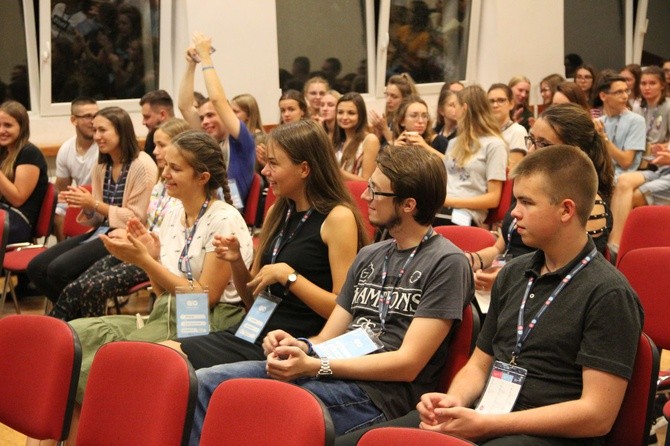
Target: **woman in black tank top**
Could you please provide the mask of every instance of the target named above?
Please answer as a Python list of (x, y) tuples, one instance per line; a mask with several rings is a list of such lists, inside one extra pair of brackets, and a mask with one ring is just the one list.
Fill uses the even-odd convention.
[(262, 172), (277, 198), (264, 221), (259, 247), (250, 272), (241, 261), (236, 236), (218, 237), (217, 255), (231, 263), (234, 283), (247, 308), (251, 308), (259, 293), (267, 291), (281, 300), (253, 343), (235, 336), (238, 327), (205, 336), (180, 339), (169, 344), (185, 353), (195, 368), (246, 360), (265, 359), (261, 344), (267, 332), (280, 329), (305, 337), (318, 334), (335, 305), (335, 298), (344, 282), (347, 271), (357, 252), (368, 241), (359, 213), (343, 181), (328, 138), (321, 126), (311, 120), (303, 120), (278, 127), (269, 135), (267, 145), (267, 163)]

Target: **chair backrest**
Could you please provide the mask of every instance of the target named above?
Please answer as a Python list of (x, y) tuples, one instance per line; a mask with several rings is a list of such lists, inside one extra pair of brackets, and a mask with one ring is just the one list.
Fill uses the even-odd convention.
[(344, 181), (354, 201), (357, 205), (362, 217), (365, 228), (372, 241), (374, 239), (375, 229), (369, 221), (369, 209), (368, 207), (369, 203), (361, 198), (362, 194), (367, 187), (367, 181), (358, 181), (350, 180), (352, 181)]
[(490, 225), (496, 224), (502, 221), (511, 204), (513, 196), (513, 188), (514, 180), (507, 178), (503, 185), (500, 201), (497, 207), (490, 209), (484, 223)]
[(467, 226), (457, 226), (435, 226), (435, 231), (449, 240), (462, 250), (471, 252), (480, 250), (494, 245), (496, 241), (496, 237), (489, 231), (483, 228)]
[(266, 217), (270, 207), (273, 205), (276, 200), (276, 197), (271, 187), (267, 187), (266, 190), (266, 195), (265, 199), (263, 215), (263, 220)]
[(261, 193), (261, 185), (262, 181), (261, 177), (258, 173), (254, 173), (253, 179), (246, 199), (243, 217), (247, 225), (251, 227), (255, 225)]
[(606, 438), (606, 446), (647, 446), (653, 413), (653, 408), (659, 370), (659, 353), (653, 341), (643, 332), (640, 338), (632, 377), (628, 385), (620, 410), (613, 426)]
[(475, 444), (466, 440), (446, 434), (423, 430), (416, 428), (390, 427), (382, 427), (369, 430), (360, 439), (357, 444), (359, 446), (423, 446), (427, 445), (436, 446), (471, 446)]
[(623, 230), (619, 250), (617, 256), (617, 266), (626, 253), (634, 249), (649, 247), (666, 246), (670, 246), (670, 231), (667, 230), (667, 224), (670, 220), (670, 206), (641, 206), (632, 210), (627, 218)]
[(8, 239), (9, 229), (9, 217), (6, 210), (0, 209), (0, 265), (3, 263)]
[(56, 205), (57, 203), (57, 195), (55, 187), (53, 183), (48, 183), (47, 187), (37, 221), (33, 229), (33, 238), (36, 239), (49, 236), (52, 231)]
[(63, 233), (66, 238), (73, 237), (87, 232), (93, 229), (92, 227), (83, 225), (77, 221), (77, 217), (81, 210), (81, 208), (72, 206), (68, 206), (64, 218), (63, 229)]
[(52, 317), (37, 315), (11, 315), (0, 319), (0, 422), (19, 432), (32, 438), (64, 440), (68, 436), (81, 364), (81, 348), (78, 337), (68, 323)]
[(119, 341), (106, 344), (100, 348), (94, 357), (84, 395), (78, 429), (77, 444), (81, 446), (92, 445), (98, 446), (132, 444), (174, 446), (187, 444), (193, 418), (194, 405), (197, 394), (197, 381), (193, 369), (186, 359), (173, 349), (157, 344), (142, 342)]
[(628, 280), (640, 299), (645, 313), (643, 330), (654, 342), (660, 349), (670, 349), (670, 297), (667, 292), (670, 287), (670, 278), (668, 274), (670, 266), (670, 247), (656, 247), (630, 250), (619, 262), (618, 268)]
[(474, 349), (480, 329), (480, 321), (478, 313), (471, 303), (464, 309), (461, 323), (450, 333), (448, 354), (446, 362), (440, 378), (440, 391), (446, 392), (450, 384), (457, 373), (468, 361)]
[(320, 446), (333, 444), (334, 438), (334, 430), (330, 416), (319, 399), (307, 390), (289, 383), (266, 379), (239, 378), (225, 381), (217, 387), (211, 398), (204, 421), (200, 445), (205, 446), (221, 445), (234, 446), (259, 445), (274, 446)]
[[(81, 211), (81, 207), (72, 206), (68, 206), (64, 217), (63, 228), (63, 233), (66, 238), (76, 236), (87, 232), (93, 229), (92, 227), (80, 224), (77, 220), (77, 217)], [(91, 185), (83, 185), (82, 187), (86, 189), (90, 192), (92, 188)]]

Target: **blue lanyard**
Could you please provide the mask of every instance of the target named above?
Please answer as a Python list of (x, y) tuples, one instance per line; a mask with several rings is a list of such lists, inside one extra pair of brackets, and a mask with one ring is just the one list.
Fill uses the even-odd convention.
[(190, 234), (187, 234), (187, 228), (184, 229), (186, 241), (185, 240), (185, 245), (180, 255), (178, 263), (178, 267), (180, 271), (186, 273), (189, 284), (192, 288), (193, 280), (193, 276), (188, 256), (188, 252), (193, 238), (197, 228), (199, 221), (206, 211), (209, 203), (209, 198), (207, 198), (203, 204), (194, 223)]
[(433, 228), (430, 227), (418, 245), (412, 251), (401, 268), (392, 289), (384, 296), (384, 290), (388, 274), (388, 264), (391, 251), (392, 253), (397, 247), (397, 242), (394, 241), (390, 249), (386, 252), (382, 269), (382, 280), (378, 310), (382, 328), (381, 332), (384, 333), (386, 330), (385, 324), (392, 297), (409, 264), (415, 256), (419, 249), (433, 234)]
[(597, 253), (597, 249), (595, 247), (591, 252), (584, 257), (561, 281), (544, 303), (530, 322), (524, 329), (524, 322), (525, 306), (535, 279), (531, 277), (528, 282), (521, 304), (519, 311), (517, 329), (517, 341), (509, 364), (516, 365), (516, 359), (519, 357), (522, 347), (532, 330), (536, 326), (538, 321), (545, 311), (558, 295), (577, 274), (587, 266)]
[(284, 235), (288, 225), (292, 212), (292, 206), (289, 206), (286, 215), (282, 228), (273, 246), (271, 261), (271, 264), (274, 264), (280, 251), (289, 243), (302, 227), (311, 215), (314, 208), (309, 209), (302, 218), (299, 223), (293, 231), (289, 235), (285, 242), (284, 239)]

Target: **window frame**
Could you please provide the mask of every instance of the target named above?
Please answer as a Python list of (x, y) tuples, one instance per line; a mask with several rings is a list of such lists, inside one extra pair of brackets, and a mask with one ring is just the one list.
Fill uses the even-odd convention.
[[(374, 92), (374, 97), (378, 99), (384, 97), (386, 69), (387, 59), (387, 52), (390, 40), (389, 33), (391, 0), (381, 0), (379, 10), (379, 22), (375, 74), (375, 88), (369, 90)], [(470, 0), (471, 4), (469, 16), (467, 43), (468, 47), (465, 71), (465, 79), (459, 79), (464, 82), (477, 72), (477, 59), (476, 55), (479, 44), (479, 30), (481, 18), (481, 0)], [(434, 82), (432, 83), (417, 83), (416, 86), (420, 95), (438, 95), (444, 82)]]
[[(70, 116), (70, 102), (51, 102), (52, 93), (51, 88), (51, 0), (39, 0), (39, 28), (41, 39), (39, 43), (39, 77), (35, 66), (35, 78), (29, 65), (31, 88), (31, 101), (39, 105), (39, 115), (44, 116)], [(172, 30), (173, 0), (161, 0), (159, 4), (160, 11), (159, 52), (158, 88), (172, 90), (171, 70), (163, 67), (171, 67), (173, 62), (172, 53)], [(140, 111), (139, 98), (104, 100), (98, 101), (99, 107), (118, 106), (131, 113)], [(38, 60), (37, 54), (32, 58), (30, 51), (38, 47), (36, 39), (37, 32), (32, 32), (32, 42), (27, 42), (29, 60)], [(29, 4), (32, 18), (36, 17), (32, 10), (32, 0), (23, 0), (25, 10)], [(35, 25), (33, 20), (33, 30)]]

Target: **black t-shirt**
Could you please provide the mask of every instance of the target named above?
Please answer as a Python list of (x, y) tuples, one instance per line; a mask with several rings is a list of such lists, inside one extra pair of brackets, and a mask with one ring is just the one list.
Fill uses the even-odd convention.
[[(30, 226), (34, 228), (38, 218), (48, 184), (47, 164), (43, 154), (34, 144), (28, 143), (18, 154), (14, 167), (14, 174), (18, 165), (36, 165), (39, 169), (39, 177), (35, 188), (24, 204), (16, 208), (29, 220)], [(6, 203), (6, 201), (3, 197), (2, 201)]]
[[(630, 379), (643, 320), (643, 311), (637, 296), (625, 278), (598, 252), (591, 262), (568, 283), (543, 314), (523, 345), (517, 364), (529, 372), (513, 410), (520, 410), (578, 399), (582, 392), (582, 368), (588, 367)], [(520, 305), (530, 277), (536, 278), (527, 301), (524, 316), (524, 327), (528, 324), (566, 274), (594, 248), (594, 243), (590, 238), (583, 251), (564, 267), (554, 272), (539, 276), (544, 260), (544, 253), (540, 251), (513, 259), (500, 272), (492, 288), (491, 305), (477, 342), (478, 347), (498, 360), (509, 362), (516, 342), (516, 328)]]

